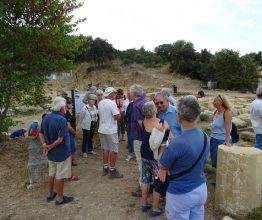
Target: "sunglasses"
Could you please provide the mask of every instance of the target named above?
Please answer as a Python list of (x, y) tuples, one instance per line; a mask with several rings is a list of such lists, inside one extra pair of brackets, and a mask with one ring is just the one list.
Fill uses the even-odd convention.
[(160, 102), (155, 102), (155, 105), (160, 105), (158, 104), (163, 105), (164, 102), (162, 101), (158, 101)]

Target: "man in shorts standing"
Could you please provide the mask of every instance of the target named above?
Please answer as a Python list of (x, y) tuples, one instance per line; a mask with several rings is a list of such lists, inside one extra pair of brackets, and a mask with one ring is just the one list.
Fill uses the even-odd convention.
[(116, 104), (114, 101), (116, 97), (116, 93), (115, 88), (109, 87), (105, 89), (104, 96), (106, 98), (99, 102), (98, 107), (98, 111), (100, 119), (99, 126), (99, 130), (101, 146), (103, 150), (103, 170), (102, 175), (105, 176), (109, 173), (109, 178), (122, 178), (124, 175), (120, 174), (116, 168), (116, 163), (119, 146), (117, 124), (117, 120), (120, 120), (121, 116), (118, 109)]
[[(64, 179), (70, 178), (71, 174), (71, 167), (70, 146), (69, 131), (68, 133), (67, 121), (65, 117), (65, 110), (66, 102), (63, 97), (55, 97), (52, 108), (52, 113), (46, 115), (41, 125), (40, 138), (43, 148), (45, 155), (47, 155), (49, 162), (48, 190), (47, 202), (50, 202), (56, 198), (56, 205), (60, 205), (71, 202), (73, 201), (73, 197), (68, 197), (63, 195)], [(57, 192), (54, 192), (54, 184), (56, 187)]]

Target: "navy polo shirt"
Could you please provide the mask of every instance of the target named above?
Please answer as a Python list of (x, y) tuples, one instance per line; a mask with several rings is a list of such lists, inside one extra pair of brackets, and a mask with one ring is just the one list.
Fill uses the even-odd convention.
[(60, 137), (64, 138), (63, 142), (58, 146), (52, 149), (48, 152), (48, 160), (55, 162), (61, 162), (67, 159), (70, 154), (70, 144), (69, 133), (67, 125), (67, 121), (64, 115), (60, 112), (53, 111), (51, 114), (47, 114), (41, 124), (41, 132), (44, 136), (46, 144), (51, 144), (55, 141)]

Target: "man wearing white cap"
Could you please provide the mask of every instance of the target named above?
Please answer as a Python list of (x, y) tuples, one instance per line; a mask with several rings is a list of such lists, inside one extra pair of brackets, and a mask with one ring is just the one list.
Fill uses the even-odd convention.
[[(64, 179), (71, 178), (71, 167), (70, 146), (70, 142), (67, 121), (65, 117), (65, 112), (66, 100), (61, 97), (55, 97), (52, 107), (52, 113), (46, 115), (41, 125), (40, 136), (40, 140), (43, 146), (44, 154), (47, 155), (49, 162), (48, 190), (47, 202), (53, 201), (56, 197), (56, 205), (60, 205), (71, 202), (73, 201), (73, 197), (68, 197), (63, 195)], [(56, 188), (56, 192), (55, 193), (54, 188)]]
[(116, 104), (114, 101), (116, 97), (116, 92), (113, 87), (109, 87), (105, 89), (104, 96), (106, 98), (99, 102), (98, 106), (98, 110), (100, 119), (99, 126), (99, 130), (101, 146), (103, 150), (103, 170), (102, 175), (105, 176), (109, 173), (109, 178), (121, 178), (124, 176), (118, 172), (115, 165), (116, 163), (119, 146), (118, 136), (117, 131), (117, 120), (120, 120), (121, 116), (118, 109)]

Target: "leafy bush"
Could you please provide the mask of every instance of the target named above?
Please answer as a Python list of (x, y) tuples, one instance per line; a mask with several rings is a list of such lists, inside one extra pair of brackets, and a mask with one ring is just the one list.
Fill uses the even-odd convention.
[(111, 69), (111, 71), (115, 73), (118, 72), (119, 72), (119, 68), (115, 67), (117, 66), (112, 66)]
[(1, 141), (5, 141), (5, 140), (7, 136), (6, 134), (7, 134), (9, 127), (16, 125), (16, 123), (10, 118), (6, 118), (0, 121), (0, 143)]
[(250, 220), (261, 220), (262, 218), (262, 206), (259, 207), (255, 208), (251, 211), (251, 212), (247, 214), (247, 219)]
[(203, 113), (201, 113), (199, 117), (200, 119), (200, 121), (209, 121), (209, 116)]

